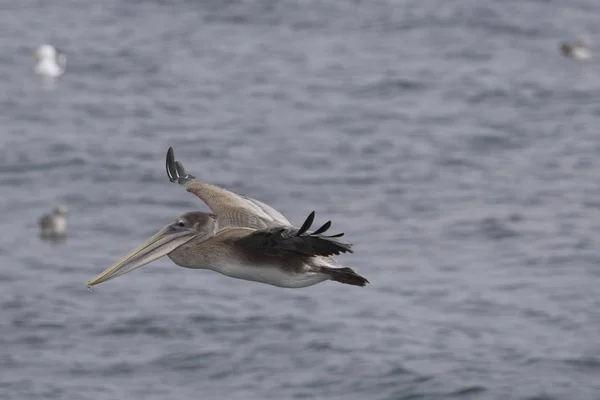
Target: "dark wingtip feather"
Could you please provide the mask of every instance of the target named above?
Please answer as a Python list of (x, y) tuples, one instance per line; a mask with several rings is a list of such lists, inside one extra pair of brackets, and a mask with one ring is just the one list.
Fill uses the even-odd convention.
[(172, 147), (169, 147), (166, 158), (166, 169), (168, 177), (171, 182), (177, 182), (182, 185), (196, 178), (190, 174), (186, 174), (185, 169), (180, 162), (175, 160), (174, 155), (174, 151)]
[(185, 170), (183, 166), (179, 161), (175, 161), (176, 171), (179, 178), (182, 178), (186, 176)]
[(175, 164), (174, 155), (174, 151), (172, 147), (169, 147), (166, 158), (166, 169), (168, 177), (171, 182), (173, 182), (177, 181), (176, 171)]
[(297, 233), (296, 236), (299, 236), (303, 234), (309, 229), (312, 224), (314, 220), (315, 215), (315, 211), (312, 211), (307, 218)]
[(310, 234), (313, 235), (318, 235), (322, 233), (323, 233), (329, 229), (331, 225), (331, 221), (329, 221), (325, 223), (325, 224), (315, 231)]

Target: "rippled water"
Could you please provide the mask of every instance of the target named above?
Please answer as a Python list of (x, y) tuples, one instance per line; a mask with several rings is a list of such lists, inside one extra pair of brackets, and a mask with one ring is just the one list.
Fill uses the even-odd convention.
[[(0, 2), (0, 122), (0, 199), (3, 233), (0, 237), (0, 399), (420, 399), (595, 399), (600, 391), (600, 256), (597, 249), (600, 230), (600, 80), (598, 60), (577, 64), (558, 55), (559, 42), (583, 34), (598, 42), (598, 1), (299, 1), (30, 1)], [(330, 219), (356, 247), (356, 254), (340, 258), (372, 281), (365, 289), (328, 282), (302, 290), (286, 290), (174, 266), (168, 258), (87, 292), (83, 285), (177, 215), (206, 206), (165, 178), (164, 153), (171, 144), (188, 170), (203, 179), (271, 203), (297, 225), (314, 209), (320, 222)], [(32, 78), (31, 50), (48, 41), (68, 54), (68, 74), (51, 88)], [(60, 202), (69, 205), (71, 235), (65, 243), (45, 243), (37, 237), (37, 218)]]

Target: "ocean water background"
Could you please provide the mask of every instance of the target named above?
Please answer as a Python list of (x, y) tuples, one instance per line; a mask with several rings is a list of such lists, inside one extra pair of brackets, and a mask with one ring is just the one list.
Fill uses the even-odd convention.
[[(297, 0), (260, 1), (31, 0), (0, 2), (0, 213), (0, 399), (8, 399), (542, 399), (600, 399), (600, 131), (600, 72), (598, 58), (580, 64), (563, 58), (557, 50), (561, 41), (584, 35), (599, 43), (599, 1), (520, 1), (438, 0), (389, 1)], [(166, 179), (163, 156), (170, 145), (187, 168), (199, 178), (268, 202), (298, 225), (314, 209), (319, 223), (328, 220), (355, 245), (356, 254), (340, 258), (373, 282), (364, 289), (328, 282), (306, 289), (290, 290), (227, 278), (212, 272), (181, 269), (165, 259), (87, 292), (84, 282), (108, 267), (182, 212), (207, 209), (200, 201)], [(68, 73), (52, 87), (33, 78), (31, 51), (46, 41), (68, 54)], [(46, 243), (37, 237), (37, 218), (60, 202), (69, 205), (71, 235), (65, 243)]]

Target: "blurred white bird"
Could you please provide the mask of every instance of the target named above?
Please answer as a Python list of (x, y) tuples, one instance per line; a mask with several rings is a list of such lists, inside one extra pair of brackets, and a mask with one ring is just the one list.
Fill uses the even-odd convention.
[(59, 205), (53, 209), (52, 213), (41, 217), (38, 222), (40, 229), (40, 235), (45, 238), (57, 238), (66, 237), (67, 233), (67, 207), (64, 205)]
[(561, 51), (565, 57), (573, 59), (578, 61), (582, 61), (590, 59), (592, 55), (592, 53), (589, 42), (585, 39), (581, 39), (573, 42), (566, 42), (562, 43), (560, 47)]
[(35, 73), (38, 75), (49, 78), (56, 78), (64, 74), (66, 67), (66, 55), (57, 52), (53, 46), (47, 44), (43, 44), (34, 52), (34, 56), (39, 60), (35, 67)]

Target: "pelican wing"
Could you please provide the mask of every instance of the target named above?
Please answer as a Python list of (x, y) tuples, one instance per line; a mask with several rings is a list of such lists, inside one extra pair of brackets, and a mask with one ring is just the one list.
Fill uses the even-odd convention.
[(199, 198), (218, 216), (218, 220), (220, 228), (233, 227), (245, 227), (255, 229), (261, 229), (278, 226), (290, 225), (289, 221), (280, 213), (271, 207), (264, 203), (246, 196), (240, 195), (214, 185), (197, 181), (193, 175), (187, 174), (181, 163), (175, 160), (173, 148), (171, 146), (167, 152), (166, 163), (167, 174), (171, 182), (177, 182)]
[(264, 253), (272, 255), (281, 255), (287, 252), (292, 252), (310, 256), (329, 256), (347, 252), (352, 253), (351, 244), (341, 242), (335, 238), (343, 237), (343, 233), (330, 236), (322, 235), (331, 227), (331, 222), (329, 221), (314, 232), (308, 231), (314, 219), (314, 210), (306, 220), (300, 229), (289, 226), (279, 226), (258, 230), (234, 240), (236, 244), (248, 248), (257, 249), (261, 249)]
[(263, 210), (262, 211), (268, 215), (277, 222), (282, 225), (291, 225), (291, 222), (282, 214), (267, 204), (255, 199), (248, 197), (244, 195), (238, 194), (241, 198), (254, 204)]

